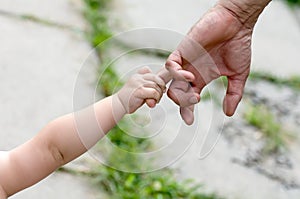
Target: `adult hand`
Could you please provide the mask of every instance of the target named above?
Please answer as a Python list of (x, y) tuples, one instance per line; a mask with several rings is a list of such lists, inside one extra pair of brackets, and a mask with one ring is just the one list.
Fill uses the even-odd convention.
[(251, 41), (254, 26), (260, 14), (270, 0), (263, 0), (259, 1), (255, 0), (239, 0), (237, 3), (232, 0), (221, 1), (213, 8), (191, 29), (186, 38), (182, 41), (178, 47), (169, 57), (166, 63), (166, 68), (175, 76), (179, 75), (177, 71), (184, 69), (193, 73), (196, 78), (191, 84), (178, 78), (173, 80), (168, 91), (168, 95), (174, 102), (180, 106), (180, 112), (183, 119), (187, 124), (192, 124), (194, 119), (193, 110), (194, 112), (194, 104), (200, 102), (200, 93), (205, 86), (213, 80), (221, 76), (226, 76), (228, 80), (227, 92), (223, 102), (223, 111), (228, 117), (233, 115), (242, 97), (245, 83), (250, 71), (251, 55)]

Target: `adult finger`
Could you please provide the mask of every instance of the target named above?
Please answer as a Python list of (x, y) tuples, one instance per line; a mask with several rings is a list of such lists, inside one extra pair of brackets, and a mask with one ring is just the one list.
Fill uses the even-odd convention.
[(168, 90), (167, 94), (169, 98), (173, 100), (175, 103), (181, 107), (185, 107), (190, 106), (199, 102), (200, 101), (200, 97), (199, 93), (195, 92), (194, 88), (192, 87), (191, 86), (189, 82), (183, 81), (174, 80), (171, 84), (169, 89)]
[(152, 99), (146, 99), (146, 103), (149, 108), (154, 108), (155, 107), (157, 103), (156, 100)]
[[(181, 73), (178, 71), (182, 71), (183, 67), (184, 61), (179, 50), (175, 50), (175, 51), (171, 53), (167, 60), (165, 64), (165, 67), (170, 73), (173, 78), (174, 79), (181, 80), (185, 80), (184, 74), (185, 75), (190, 74), (192, 73)], [(189, 76), (187, 77), (192, 77), (190, 78), (194, 79), (194, 77)], [(186, 70), (185, 72), (187, 72)]]
[(190, 105), (192, 106), (184, 107), (180, 107), (180, 114), (182, 118), (185, 122), (188, 125), (192, 125), (194, 121), (194, 106), (196, 105)]
[[(162, 83), (160, 79), (162, 79), (164, 83), (162, 88), (163, 92), (165, 89), (165, 84), (169, 82), (172, 78), (172, 77), (171, 73), (167, 70), (166, 69), (162, 69), (156, 74), (160, 77), (150, 78), (150, 80), (157, 82), (160, 86)], [(178, 70), (177, 73), (181, 78), (179, 78), (183, 80), (181, 81), (187, 81), (191, 82), (195, 80), (195, 76), (191, 72), (184, 70)], [(157, 102), (155, 100), (151, 99), (147, 99), (146, 102), (147, 105), (151, 108), (153, 108)], [(175, 100), (175, 95), (169, 93), (171, 97), (173, 95)], [(177, 103), (179, 103), (178, 100)]]
[[(176, 70), (176, 74), (174, 78), (175, 79), (180, 80), (182, 79), (186, 81), (191, 82), (195, 81), (195, 76), (192, 72), (185, 70), (178, 70), (177, 72)], [(179, 79), (175, 78), (177, 77), (181, 77)]]
[(228, 81), (228, 83), (226, 95), (223, 102), (223, 109), (224, 113), (228, 116), (232, 116), (235, 112), (238, 105), (242, 98), (243, 92), (245, 85), (247, 77), (239, 79), (240, 78), (230, 78), (229, 76)]
[(182, 68), (183, 61), (182, 58), (180, 51), (176, 50), (170, 54), (165, 64), (165, 68), (168, 70), (173, 70), (178, 71), (176, 70), (181, 70)]

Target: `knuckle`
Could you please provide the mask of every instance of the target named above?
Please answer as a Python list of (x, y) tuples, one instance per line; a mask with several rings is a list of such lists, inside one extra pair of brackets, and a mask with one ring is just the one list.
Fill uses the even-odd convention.
[(170, 59), (168, 59), (165, 64), (165, 66), (167, 69), (172, 68), (173, 64), (173, 61)]
[(158, 96), (158, 92), (154, 89), (152, 90), (151, 91), (151, 95), (156, 96), (154, 97)]

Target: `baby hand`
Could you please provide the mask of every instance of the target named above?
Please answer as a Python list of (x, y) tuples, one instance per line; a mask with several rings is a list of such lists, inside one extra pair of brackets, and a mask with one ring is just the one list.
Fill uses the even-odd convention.
[(162, 78), (157, 75), (152, 73), (148, 67), (144, 67), (138, 71), (138, 74), (133, 75), (126, 83), (117, 93), (119, 99), (125, 109), (127, 113), (132, 113), (136, 111), (140, 107), (144, 104), (147, 99), (154, 99), (158, 104), (163, 94), (166, 90), (166, 85)]

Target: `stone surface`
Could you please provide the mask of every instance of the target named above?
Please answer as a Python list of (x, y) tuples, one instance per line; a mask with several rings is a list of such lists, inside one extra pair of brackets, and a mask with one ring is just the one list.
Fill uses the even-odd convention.
[[(189, 135), (182, 139), (182, 142), (190, 142), (190, 148), (185, 152), (183, 157), (170, 166), (180, 171), (179, 178), (191, 178), (205, 185), (204, 190), (208, 192), (213, 191), (227, 198), (262, 199), (266, 198), (283, 199), (295, 199), (300, 197), (300, 189), (288, 189), (279, 181), (274, 179), (277, 175), (270, 175), (267, 170), (256, 170), (237, 163), (233, 161), (234, 157), (246, 156), (243, 152), (247, 151), (247, 146), (242, 145), (249, 140), (249, 137), (232, 147), (225, 138), (220, 137), (216, 145), (214, 145), (223, 122), (234, 121), (242, 117), (243, 105), (233, 119), (226, 119), (222, 116), (221, 107), (213, 105), (209, 102), (203, 102), (198, 106), (197, 137), (192, 139)], [(300, 38), (299, 25), (287, 6), (281, 2), (274, 1), (266, 10), (256, 28), (253, 49), (253, 69), (261, 70), (283, 76), (299, 74), (298, 60), (296, 53), (300, 51), (298, 43)], [(214, 4), (210, 1), (171, 1), (161, 1), (157, 2), (149, 1), (126, 0), (121, 2), (115, 1), (111, 16), (111, 22), (116, 32), (137, 28), (151, 27), (169, 29), (184, 34), (198, 18), (202, 15)], [(151, 122), (145, 127), (154, 135), (151, 139), (159, 149), (169, 145), (174, 141), (178, 129), (182, 123), (176, 106), (164, 96), (159, 107), (149, 112), (147, 108), (142, 114), (146, 112), (151, 119), (146, 120)], [(133, 70), (144, 65), (150, 65), (154, 70), (164, 64), (164, 60), (150, 55), (136, 54), (125, 54), (114, 63), (121, 76), (131, 74)], [(289, 89), (278, 92), (278, 88), (272, 89), (268, 86), (257, 85), (258, 93), (263, 96), (273, 97), (275, 104), (290, 97)], [(299, 171), (298, 145), (294, 145), (291, 150), (293, 165), (292, 179), (298, 179)], [(143, 37), (127, 37), (126, 45), (140, 46), (144, 38), (145, 46), (154, 41), (146, 33)], [(250, 147), (255, 152), (262, 147), (250, 142)], [(166, 158), (175, 157), (177, 151), (175, 150), (168, 153)], [(177, 150), (185, 150), (185, 146), (178, 145)], [(199, 159), (199, 154), (208, 155)], [(252, 133), (252, 129), (248, 131), (252, 140)], [(156, 114), (163, 108), (163, 114)], [(188, 130), (184, 133), (191, 134), (192, 130)], [(158, 43), (164, 42), (157, 38)], [(160, 124), (162, 129), (157, 128)], [(183, 3), (185, 9), (182, 11)], [(240, 123), (236, 124), (241, 127)]]
[(141, 1), (137, 0), (123, 0), (125, 1), (114, 0), (114, 6), (113, 11), (111, 14), (114, 19), (116, 19), (115, 23), (119, 26), (120, 30), (126, 30), (130, 29), (139, 28), (153, 27), (158, 28), (169, 29), (180, 33), (185, 34), (196, 21), (210, 8), (214, 5), (215, 0), (212, 1), (208, 0), (199, 1), (195, 0), (189, 0), (185, 1), (175, 0), (171, 2), (167, 0), (156, 1), (146, 0)]
[[(73, 93), (75, 83), (79, 81), (83, 97), (88, 93), (93, 94), (96, 82), (97, 59), (92, 55), (86, 62), (86, 58), (91, 54), (91, 49), (83, 36), (76, 33), (22, 20), (0, 16), (0, 21), (1, 25), (0, 29), (1, 35), (0, 41), (1, 45), (0, 52), (1, 56), (0, 65), (0, 74), (1, 82), (0, 89), (1, 93), (0, 104), (1, 113), (0, 120), (0, 150), (9, 150), (25, 142), (37, 134), (42, 127), (52, 120), (62, 115), (73, 111), (73, 100), (76, 100), (82, 106), (86, 105), (86, 99), (73, 99)], [(80, 199), (85, 198), (96, 198), (97, 192), (91, 188), (91, 184), (85, 179), (66, 174), (59, 173), (55, 173), (42, 182), (31, 188), (12, 197), (16, 199), (20, 198), (24, 199), (29, 198), (76, 198)], [(78, 78), (78, 74), (82, 67), (84, 62), (85, 72)]]
[[(7, 149), (19, 145), (34, 135), (49, 121), (61, 115), (73, 111), (73, 91), (77, 76), (83, 63), (91, 52), (89, 45), (81, 36), (70, 32), (48, 27), (25, 21), (20, 21), (1, 17), (1, 39), (2, 47), (0, 50), (2, 55), (1, 66), (1, 78), (3, 82), (0, 87), (2, 93), (1, 104), (2, 115), (1, 116), (1, 127), (7, 130), (1, 132), (3, 136), (8, 138), (0, 141), (2, 148)], [(95, 75), (97, 60), (89, 66), (91, 70), (85, 82), (85, 90), (93, 90), (96, 83)]]
[(44, 0), (32, 0), (28, 1), (16, 0), (2, 0), (0, 3), (0, 11), (4, 11), (20, 15), (27, 15), (32, 16), (51, 21), (56, 23), (69, 25), (73, 27), (79, 28), (83, 30), (86, 26), (86, 22), (84, 20), (81, 15), (82, 7), (82, 1), (78, 0), (50, 0), (52, 1)]
[[(2, 82), (0, 86), (1, 93), (0, 104), (1, 113), (0, 120), (0, 144), (1, 150), (8, 150), (26, 141), (32, 137), (49, 121), (63, 114), (73, 111), (73, 89), (83, 62), (90, 52), (90, 48), (82, 37), (71, 32), (29, 22), (12, 19), (5, 17), (0, 17), (1, 46), (0, 75)], [(208, 101), (198, 105), (197, 137), (192, 139), (188, 136), (182, 140), (191, 144), (183, 157), (172, 166), (180, 171), (178, 178), (193, 178), (205, 185), (204, 190), (208, 192), (213, 191), (227, 198), (260, 199), (270, 198), (275, 199), (298, 199), (300, 195), (299, 190), (294, 189), (288, 190), (279, 183), (254, 170), (233, 162), (231, 157), (241, 153), (234, 147), (230, 147), (226, 139), (220, 138), (212, 151), (210, 151), (219, 135), (220, 125), (226, 120), (221, 113), (221, 108)], [(264, 70), (281, 76), (300, 74), (297, 54), (300, 50), (299, 29), (297, 22), (286, 6), (281, 2), (274, 1), (261, 18), (256, 29), (254, 40), (253, 68), (257, 70)], [(212, 6), (214, 1), (203, 1), (189, 0), (184, 2), (179, 0), (172, 1), (128, 0), (114, 1), (110, 22), (114, 27), (115, 31), (122, 31), (135, 28), (154, 27), (172, 30), (183, 34)], [(74, 26), (83, 29), (85, 24), (80, 16), (80, 1), (42, 1), (32, 0), (24, 2), (17, 0), (1, 0), (0, 5), (2, 10), (18, 14), (31, 15), (49, 20)], [(99, 195), (93, 190), (85, 179), (61, 173), (55, 173), (37, 185), (16, 195), (12, 198), (95, 198)], [(153, 138), (154, 143), (161, 148), (170, 144), (176, 135), (176, 131), (182, 123), (176, 106), (165, 97), (152, 114), (151, 122), (147, 129), (154, 132), (158, 131), (157, 127), (165, 120), (161, 133)], [(126, 75), (134, 69), (143, 65), (152, 65), (156, 69), (163, 64), (165, 60), (147, 55), (134, 55), (115, 63), (121, 75)], [(92, 66), (77, 80), (82, 82), (80, 89), (84, 92), (83, 96), (88, 95), (94, 92), (95, 82), (96, 61), (91, 58), (86, 64)], [(295, 170), (300, 171), (299, 146), (293, 146), (290, 156), (295, 157), (293, 166)], [(90, 97), (77, 99), (80, 106), (85, 106)], [(260, 92), (268, 94), (273, 92), (276, 97), (276, 91), (265, 92), (268, 86), (260, 87)], [(68, 166), (73, 169), (77, 163), (84, 162), (84, 158)], [(199, 154), (208, 154), (205, 158), (199, 159)], [(161, 106), (163, 114), (158, 114)], [(183, 146), (178, 146), (177, 150), (181, 150)], [(240, 118), (239, 112), (235, 117)], [(167, 154), (171, 157), (175, 154)], [(300, 176), (299, 172), (294, 176)], [(187, 134), (192, 132), (187, 130)]]
[[(232, 118), (225, 118), (220, 105), (212, 103), (212, 101), (202, 101), (197, 107), (197, 118), (195, 124), (197, 126), (196, 137), (191, 136), (194, 132), (193, 128), (188, 129), (183, 133), (187, 136), (180, 136), (178, 130), (183, 124), (178, 111), (178, 107), (165, 96), (164, 96), (157, 108), (149, 111), (147, 108), (140, 110), (141, 115), (146, 116), (148, 122), (144, 128), (140, 128), (141, 132), (149, 131), (152, 136), (151, 141), (158, 147), (154, 151), (170, 146), (179, 135), (182, 142), (166, 154), (162, 157), (158, 157), (159, 160), (163, 159), (178, 158), (178, 151), (185, 152), (175, 163), (170, 161), (169, 165), (177, 171), (179, 180), (190, 178), (204, 184), (204, 192), (215, 192), (226, 198), (261, 199), (269, 198), (280, 199), (298, 199), (300, 195), (300, 191), (294, 182), (298, 182), (299, 170), (299, 145), (297, 141), (292, 147), (291, 152), (287, 157), (292, 157), (293, 166), (293, 170), (288, 172), (286, 168), (280, 169), (275, 168), (269, 169), (265, 169), (264, 164), (260, 167), (249, 167), (236, 161), (238, 157), (240, 161), (248, 162), (250, 158), (256, 158), (262, 147), (263, 143), (256, 140), (259, 135), (253, 127), (245, 127), (241, 120), (245, 105), (244, 101), (239, 107), (237, 114)], [(123, 78), (137, 71), (138, 68), (146, 65), (151, 67), (154, 72), (163, 66), (165, 59), (146, 54), (141, 49), (135, 52), (123, 54), (124, 50), (114, 46), (112, 58), (117, 58), (114, 62), (115, 68)], [(281, 89), (275, 85), (264, 84), (260, 82), (250, 82), (245, 93), (251, 93), (257, 89), (257, 94), (271, 102), (278, 105), (287, 100), (290, 96), (295, 94), (291, 89), (287, 88)], [(206, 90), (215, 93), (217, 97), (216, 101), (220, 104), (223, 96), (224, 90), (215, 87), (220, 85), (216, 83)], [(232, 134), (226, 129), (222, 133), (223, 123), (228, 124), (231, 122), (237, 122)], [(227, 142), (230, 135), (234, 138), (232, 142)], [(283, 172), (281, 173), (271, 174), (273, 170)], [(132, 120), (131, 125), (139, 126)], [(286, 158), (286, 156), (281, 156), (277, 158)], [(293, 106), (286, 107), (290, 110)], [(134, 136), (142, 136), (136, 133)], [(244, 160), (241, 158), (248, 158)], [(283, 176), (287, 178), (280, 178)]]
[[(300, 75), (298, 52), (300, 52), (300, 26), (299, 19), (283, 1), (273, 1), (264, 12), (259, 21), (256, 27), (253, 42), (253, 59), (252, 68), (256, 70), (269, 72), (281, 76)], [(144, 1), (134, 0), (124, 0), (122, 1), (115, 1), (113, 11), (111, 12), (112, 22), (116, 28), (116, 32), (139, 28), (153, 27), (158, 28), (167, 29), (184, 34), (188, 31), (193, 24), (213, 5), (215, 1), (206, 0), (200, 1), (192, 0), (184, 1), (176, 0), (171, 2), (167, 0), (160, 1), (142, 0)], [(300, 13), (297, 9), (295, 13)]]
[(47, 178), (36, 185), (12, 196), (11, 199), (25, 199), (29, 198), (36, 199), (34, 198), (45, 199), (51, 199), (55, 198), (60, 199), (68, 198), (73, 199), (80, 199), (84, 198), (91, 199), (101, 198), (92, 186), (87, 186), (90, 182), (85, 178), (63, 173), (54, 173)]
[(282, 1), (273, 1), (269, 7), (265, 11), (262, 15), (259, 21), (255, 30), (253, 41), (253, 61), (252, 68), (256, 70), (264, 71), (275, 74), (279, 76), (283, 76), (300, 75), (299, 60), (297, 52), (300, 52), (300, 21), (296, 17), (290, 8)]

